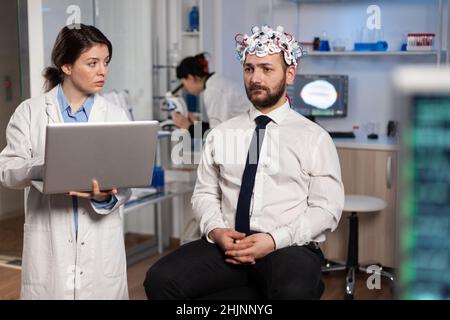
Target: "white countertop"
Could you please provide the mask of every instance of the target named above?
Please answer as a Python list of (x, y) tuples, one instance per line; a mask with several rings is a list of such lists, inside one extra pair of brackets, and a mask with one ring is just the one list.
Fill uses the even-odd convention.
[[(364, 135), (358, 135), (357, 133), (356, 138), (334, 138), (333, 140), (337, 148), (361, 149), (374, 150), (396, 151), (399, 150), (398, 139), (380, 135), (378, 139), (373, 140), (369, 139)], [(171, 131), (158, 131), (158, 138), (170, 137), (172, 133)]]
[(360, 149), (375, 150), (394, 151), (398, 151), (399, 149), (398, 139), (390, 137), (380, 135), (378, 139), (367, 139), (367, 137), (363, 135), (356, 135), (356, 138), (334, 138), (333, 140), (335, 144), (336, 148)]

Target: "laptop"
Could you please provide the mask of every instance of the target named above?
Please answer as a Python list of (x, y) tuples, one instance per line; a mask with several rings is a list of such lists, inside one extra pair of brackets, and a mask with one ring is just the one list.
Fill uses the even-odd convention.
[(138, 187), (148, 187), (151, 183), (156, 152), (159, 126), (158, 121), (136, 121), (134, 122), (91, 123), (64, 123), (47, 125), (46, 134), (45, 163), (43, 171), (43, 181), (32, 181), (32, 185), (43, 194), (55, 194), (66, 193), (70, 191), (92, 191), (92, 179), (97, 179), (102, 190), (109, 190), (113, 188)]

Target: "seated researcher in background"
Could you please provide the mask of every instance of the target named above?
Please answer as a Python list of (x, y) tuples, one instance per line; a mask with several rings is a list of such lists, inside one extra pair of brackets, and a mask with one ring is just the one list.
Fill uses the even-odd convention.
[[(202, 123), (202, 133), (211, 128), (214, 128), (221, 123), (247, 111), (250, 108), (251, 104), (240, 92), (234, 83), (224, 78), (219, 74), (209, 71), (209, 65), (204, 54), (199, 54), (195, 56), (184, 58), (177, 67), (176, 71), (177, 77), (183, 85), (186, 91), (195, 96), (200, 96), (203, 92), (203, 99), (205, 111), (208, 118), (208, 123)], [(196, 116), (191, 113), (186, 117), (179, 113), (175, 113), (172, 115), (174, 123), (177, 127), (189, 130), (193, 137), (194, 126), (199, 120)]]
[(291, 109), (286, 94), (287, 86), (293, 83), (297, 69), (297, 61), (303, 54), (296, 40), (281, 27), (274, 30), (267, 26), (253, 28), (253, 36), (241, 35), (236, 36), (238, 54), (242, 63), (246, 92), (253, 105), (249, 111), (218, 126), (210, 132), (206, 140), (201, 162), (198, 169), (198, 178), (192, 199), (193, 209), (200, 223), (203, 238), (184, 245), (158, 261), (148, 272), (144, 284), (149, 299), (232, 299), (243, 297), (240, 291), (251, 286), (258, 293), (257, 297), (268, 299), (318, 299), (323, 291), (321, 268), (323, 256), (317, 244), (325, 240), (325, 233), (336, 228), (340, 219), (344, 202), (344, 192), (336, 149), (328, 133), (319, 126)]

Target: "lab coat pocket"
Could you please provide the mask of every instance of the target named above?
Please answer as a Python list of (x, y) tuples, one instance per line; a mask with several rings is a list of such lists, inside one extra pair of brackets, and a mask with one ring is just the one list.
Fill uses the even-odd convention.
[(123, 275), (126, 271), (126, 265), (125, 250), (123, 234), (123, 230), (122, 223), (118, 224), (114, 224), (113, 226), (107, 226), (104, 230), (102, 245), (103, 261), (102, 260), (103, 266), (104, 275), (108, 277), (118, 277)]
[(39, 285), (46, 284), (50, 275), (52, 274), (52, 256), (51, 235), (49, 230), (44, 230), (36, 226), (24, 224), (24, 242), (23, 251), (22, 270), (23, 284), (28, 285)]

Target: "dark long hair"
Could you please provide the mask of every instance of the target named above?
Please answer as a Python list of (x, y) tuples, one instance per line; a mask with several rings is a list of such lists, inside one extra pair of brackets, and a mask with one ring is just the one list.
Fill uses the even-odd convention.
[(176, 74), (178, 79), (187, 79), (188, 75), (197, 76), (201, 78), (208, 77), (206, 76), (210, 75), (208, 62), (205, 57), (205, 53), (201, 53), (201, 54), (183, 59), (176, 69)]
[(66, 26), (59, 32), (53, 48), (51, 58), (53, 66), (48, 67), (44, 70), (43, 75), (46, 80), (45, 85), (46, 93), (57, 85), (63, 82), (64, 78), (64, 74), (62, 70), (62, 66), (68, 64), (74, 64), (81, 54), (92, 47), (97, 44), (103, 44), (108, 47), (110, 60), (112, 56), (112, 44), (102, 32), (93, 26), (81, 24), (78, 25)]

